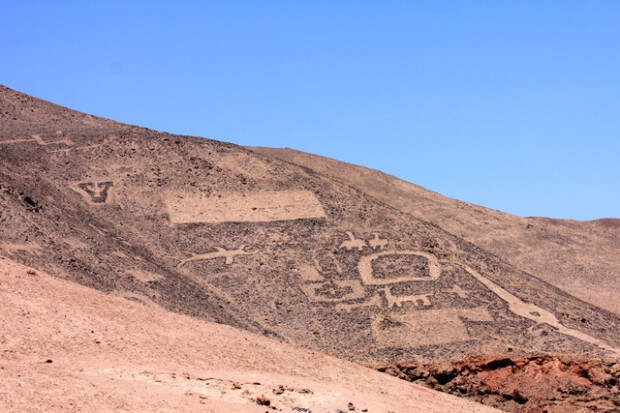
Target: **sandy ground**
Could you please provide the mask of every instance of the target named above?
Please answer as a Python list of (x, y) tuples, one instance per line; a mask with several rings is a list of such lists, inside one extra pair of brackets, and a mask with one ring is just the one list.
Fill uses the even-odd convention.
[(284, 411), (309, 412), (363, 411), (374, 412), (444, 412), (458, 409), (462, 412), (485, 412), (493, 409), (414, 385), (358, 365), (294, 347), (223, 325), (206, 322), (169, 312), (153, 305), (145, 305), (114, 295), (107, 295), (23, 266), (0, 256), (0, 411), (175, 411), (246, 412)]

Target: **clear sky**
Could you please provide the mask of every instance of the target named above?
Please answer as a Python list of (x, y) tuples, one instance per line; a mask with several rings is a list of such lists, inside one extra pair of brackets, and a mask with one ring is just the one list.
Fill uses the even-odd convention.
[(580, 219), (620, 216), (620, 2), (616, 1), (319, 1), (118, 1), (0, 1), (0, 84), (82, 111), (159, 130), (207, 137), (247, 145), (289, 147), (379, 169), (446, 195), (523, 216), (545, 216)]

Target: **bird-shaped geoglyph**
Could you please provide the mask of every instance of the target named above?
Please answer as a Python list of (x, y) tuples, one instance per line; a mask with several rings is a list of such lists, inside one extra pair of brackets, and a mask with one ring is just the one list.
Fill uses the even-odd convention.
[(205, 260), (223, 257), (225, 258), (225, 264), (229, 265), (233, 264), (235, 256), (253, 254), (255, 251), (244, 251), (245, 247), (243, 245), (236, 249), (228, 250), (222, 247), (215, 247), (216, 251), (202, 254), (195, 254), (191, 257), (181, 261), (176, 267), (180, 267), (191, 261)]

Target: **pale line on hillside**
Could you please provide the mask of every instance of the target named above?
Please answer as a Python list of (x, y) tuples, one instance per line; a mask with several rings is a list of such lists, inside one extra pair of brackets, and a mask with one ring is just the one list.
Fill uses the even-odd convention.
[(44, 146), (63, 143), (69, 146), (71, 146), (74, 144), (69, 137), (65, 137), (56, 141), (47, 142), (42, 139), (40, 135), (34, 134), (31, 138), (27, 138), (8, 140), (0, 140), (0, 144), (7, 144), (27, 142), (35, 142), (40, 145)]
[(613, 353), (617, 356), (620, 356), (620, 349), (611, 346), (601, 340), (574, 329), (567, 328), (559, 322), (554, 314), (531, 303), (527, 303), (521, 300), (509, 292), (466, 265), (461, 263), (456, 263), (459, 265), (508, 304), (510, 312), (529, 319), (540, 324), (544, 323), (551, 326), (561, 333), (598, 346)]

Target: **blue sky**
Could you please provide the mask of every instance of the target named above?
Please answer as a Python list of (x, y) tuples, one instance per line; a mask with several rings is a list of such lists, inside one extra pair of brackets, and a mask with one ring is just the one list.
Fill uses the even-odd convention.
[(0, 84), (85, 112), (174, 133), (202, 136), (247, 145), (290, 147), (379, 169), (446, 195), (523, 216), (545, 216), (580, 219), (620, 216), (620, 3), (614, 1), (315, 1), (45, 2), (0, 0), (1, 20)]

